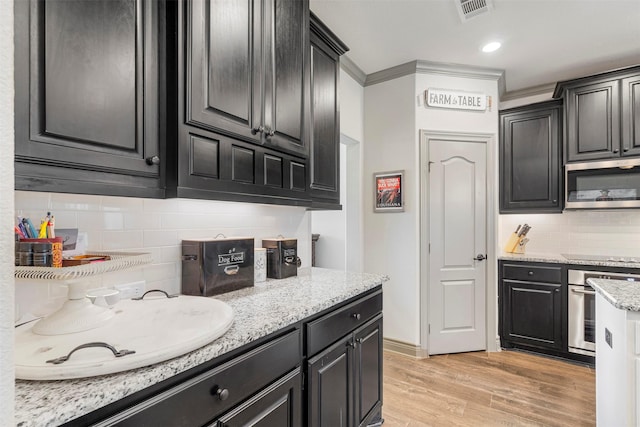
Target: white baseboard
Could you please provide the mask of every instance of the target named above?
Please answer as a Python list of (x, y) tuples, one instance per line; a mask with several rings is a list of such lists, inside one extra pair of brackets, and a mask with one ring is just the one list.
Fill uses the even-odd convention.
[(387, 338), (383, 338), (383, 348), (386, 350), (391, 351), (419, 359), (423, 359), (429, 357), (427, 350), (423, 349), (418, 346), (395, 340)]

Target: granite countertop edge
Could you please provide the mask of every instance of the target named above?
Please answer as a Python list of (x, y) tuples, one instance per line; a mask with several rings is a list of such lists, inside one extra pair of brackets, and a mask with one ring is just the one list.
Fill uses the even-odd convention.
[(354, 273), (318, 268), (299, 269), (298, 276), (280, 280), (272, 280), (247, 288), (213, 297), (229, 304), (234, 310), (234, 323), (225, 335), (198, 349), (184, 355), (150, 366), (114, 374), (87, 378), (52, 381), (36, 381), (16, 380), (15, 393), (16, 404), (15, 415), (16, 425), (22, 427), (58, 426), (144, 389), (242, 346), (293, 324), (376, 287), (390, 279), (384, 274)]
[(633, 283), (623, 280), (589, 278), (586, 283), (591, 285), (595, 290), (599, 294), (615, 307), (622, 310), (640, 312), (640, 287), (638, 283)]
[(555, 263), (571, 265), (600, 266), (626, 268), (640, 268), (640, 263), (628, 262), (616, 262), (606, 261), (582, 260), (568, 259), (560, 254), (546, 253), (528, 253), (522, 254), (506, 253), (502, 252), (498, 257), (499, 260), (512, 261), (532, 262)]

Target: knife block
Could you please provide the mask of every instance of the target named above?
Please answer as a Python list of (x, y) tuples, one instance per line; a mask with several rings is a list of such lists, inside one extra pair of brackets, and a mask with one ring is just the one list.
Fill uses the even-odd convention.
[(506, 244), (505, 243), (504, 251), (508, 253), (514, 253), (514, 252), (520, 245), (521, 237), (518, 237), (518, 236), (514, 231), (510, 236)]
[(512, 253), (517, 254), (523, 254), (525, 253), (525, 249), (526, 243), (522, 241), (523, 239), (524, 238), (520, 238), (517, 245), (516, 246), (512, 252)]

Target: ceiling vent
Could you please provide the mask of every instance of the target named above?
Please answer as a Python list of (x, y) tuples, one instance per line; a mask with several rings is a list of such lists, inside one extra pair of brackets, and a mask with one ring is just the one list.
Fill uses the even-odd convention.
[(472, 18), (488, 12), (493, 8), (492, 0), (454, 0), (459, 14), (462, 22), (465, 22)]

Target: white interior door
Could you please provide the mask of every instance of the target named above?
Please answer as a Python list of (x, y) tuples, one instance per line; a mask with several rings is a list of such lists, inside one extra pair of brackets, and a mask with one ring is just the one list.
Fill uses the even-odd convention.
[(487, 144), (454, 139), (429, 140), (429, 286), (429, 343), (428, 348), (429, 354), (438, 354), (482, 350), (486, 349), (485, 301), (486, 297), (486, 261), (487, 247), (486, 225), (487, 207), (487, 169), (486, 164)]

